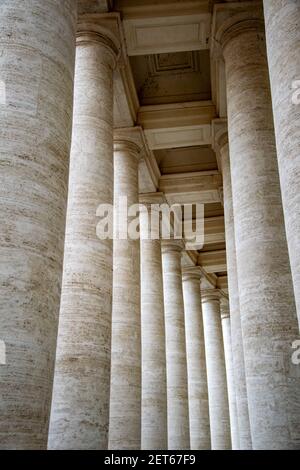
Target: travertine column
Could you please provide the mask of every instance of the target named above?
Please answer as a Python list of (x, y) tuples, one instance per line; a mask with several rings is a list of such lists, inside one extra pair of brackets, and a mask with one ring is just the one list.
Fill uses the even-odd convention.
[(181, 259), (182, 243), (175, 240), (163, 240), (162, 245), (163, 275), (166, 340), (167, 376), (168, 421), (168, 449), (190, 449), (189, 424), (188, 393), (186, 347), (185, 336), (184, 313), (181, 264)]
[(286, 232), (296, 301), (299, 325), (300, 325), (300, 199), (300, 90), (300, 2), (295, 0), (264, 0), (264, 9), (269, 71), (271, 84), (274, 120), (279, 171)]
[(228, 282), (230, 313), (231, 336), (233, 363), (233, 369), (235, 388), (236, 401), (240, 447), (240, 450), (251, 449), (252, 447), (247, 395), (245, 371), (243, 342), (242, 333), (239, 300), (235, 240), (233, 210), (230, 168), (227, 128), (227, 123), (220, 120), (215, 120), (213, 124), (215, 132), (215, 149), (219, 153), (222, 170), (223, 183), (225, 228), (226, 246), (226, 255)]
[[(141, 255), (141, 322), (142, 344), (142, 400), (141, 445), (142, 449), (167, 449), (167, 399), (166, 366), (165, 331), (164, 314), (163, 291), (161, 245), (160, 239), (150, 239), (149, 231), (151, 219), (150, 215), (151, 205), (149, 202), (146, 206), (149, 212), (140, 211), (141, 239), (140, 243)], [(159, 236), (159, 226), (156, 234)], [(140, 202), (145, 203), (144, 198)]]
[(76, 21), (76, 2), (71, 0), (26, 0), (2, 0), (0, 7), (0, 151), (1, 155), (0, 192), (1, 221), (0, 230), (1, 339), (6, 345), (6, 365), (0, 365), (0, 448), (5, 449), (39, 449), (46, 448), (51, 399), (61, 283), (65, 219), (67, 200), (68, 167), (71, 135)]
[[(141, 330), (140, 303), (140, 244), (138, 239), (134, 240), (129, 238), (127, 239), (114, 239), (113, 268), (113, 298), (112, 321), (112, 347), (110, 411), (109, 430), (109, 449), (140, 449), (141, 443)], [(138, 204), (138, 161), (140, 149), (135, 143), (128, 141), (115, 141), (114, 149), (114, 203), (117, 218), (122, 215), (118, 205), (122, 197), (127, 196), (128, 208), (133, 204)], [(133, 217), (128, 217), (128, 224), (132, 221)]]
[(284, 226), (274, 133), (272, 111), (263, 27), (262, 13), (258, 7), (249, 7), (250, 11), (226, 21), (225, 30), (217, 39), (223, 46), (226, 72), (231, 175), (233, 200), (240, 306), (245, 359), (245, 366), (252, 440), (254, 449), (283, 449), (299, 447), (300, 401), (299, 390), (299, 375), (291, 360), (293, 342), (299, 335)]
[(208, 398), (207, 380), (204, 339), (200, 286), (201, 272), (197, 266), (192, 268), (184, 268), (183, 273), (183, 287), (185, 318), (185, 327), (187, 358), (188, 380), (189, 415), (190, 431), (190, 449), (197, 450), (210, 449), (210, 426), (209, 421)]
[(239, 450), (239, 432), (237, 414), (236, 398), (234, 381), (233, 368), (232, 346), (231, 339), (231, 335), (230, 318), (228, 301), (224, 297), (221, 301), (221, 318), (223, 338), (226, 370), (227, 384), (228, 398), (229, 408), (230, 424), (231, 434), (232, 450)]
[(220, 306), (220, 294), (216, 289), (202, 290), (202, 304), (204, 331), (208, 389), (211, 442), (211, 448), (214, 450), (231, 449), (230, 425), (228, 399), (225, 364), (224, 351), (222, 332)]
[(71, 153), (63, 280), (54, 384), (48, 447), (52, 449), (107, 449), (108, 432), (110, 365), (111, 302), (112, 288), (112, 239), (101, 239), (97, 237), (96, 228), (99, 219), (96, 214), (99, 204), (112, 204), (113, 194), (113, 70), (116, 61), (117, 47), (105, 34), (100, 25), (95, 24), (79, 25), (77, 36), (72, 144)]

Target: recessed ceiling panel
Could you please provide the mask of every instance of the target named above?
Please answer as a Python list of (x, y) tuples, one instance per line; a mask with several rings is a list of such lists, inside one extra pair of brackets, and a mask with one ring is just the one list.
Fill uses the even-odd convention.
[(163, 104), (169, 103), (207, 100), (211, 100), (210, 71), (210, 66), (209, 51), (204, 50), (200, 51), (190, 51), (149, 55), (130, 57), (130, 61), (140, 103), (140, 105)]

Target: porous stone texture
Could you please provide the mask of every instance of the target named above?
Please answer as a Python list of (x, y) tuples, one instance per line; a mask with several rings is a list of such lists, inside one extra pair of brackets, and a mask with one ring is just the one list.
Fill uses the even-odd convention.
[(252, 444), (251, 435), (246, 384), (243, 343), (240, 312), (238, 286), (235, 240), (233, 210), (230, 168), (228, 138), (226, 132), (225, 141), (220, 143), (220, 152), (222, 168), (224, 201), (225, 232), (226, 244), (226, 255), (229, 297), (231, 334), (233, 369), (238, 422), (239, 438), (239, 448), (242, 450), (248, 450), (252, 448)]
[[(112, 321), (112, 344), (110, 409), (109, 432), (109, 449), (140, 449), (141, 445), (141, 326), (140, 303), (140, 243), (138, 239), (132, 239), (128, 237), (128, 239), (114, 239), (113, 268), (113, 298)], [(120, 197), (127, 196), (128, 207), (138, 203), (138, 162), (140, 149), (135, 143), (127, 141), (117, 141), (114, 147), (114, 194), (115, 216), (119, 216), (118, 202)], [(129, 216), (128, 225), (136, 218)]]
[(75, 46), (76, 2), (72, 0), (26, 0), (2, 0), (0, 10), (0, 150), (1, 156), (0, 195), (1, 217), (0, 241), (1, 329), (1, 339), (6, 345), (6, 364), (0, 367), (1, 387), (0, 414), (0, 445), (2, 449), (46, 449), (51, 399), (61, 283), (65, 220), (67, 200), (68, 168), (71, 132)]
[(168, 418), (168, 449), (190, 449), (188, 397), (187, 368), (183, 297), (181, 263), (181, 256), (182, 246), (181, 242), (174, 240), (162, 240), (163, 281), (166, 337), (167, 382)]
[(236, 398), (235, 389), (233, 370), (233, 363), (232, 352), (230, 318), (228, 301), (224, 299), (221, 299), (221, 318), (223, 338), (225, 359), (226, 373), (229, 408), (230, 424), (231, 434), (232, 450), (239, 450), (239, 434), (237, 414)]
[(234, 21), (222, 37), (226, 73), (228, 112), (228, 124), (237, 263), (239, 295), (245, 360), (245, 368), (253, 449), (291, 449), (299, 447), (300, 404), (298, 367), (291, 362), (293, 340), (299, 339), (299, 334), (285, 233), (276, 153), (268, 70), (262, 19), (253, 17), (247, 19)]
[(142, 345), (142, 398), (141, 449), (167, 449), (167, 398), (166, 365), (165, 331), (164, 314), (162, 268), (161, 241), (157, 239), (145, 239), (145, 235), (149, 236), (150, 219), (150, 203), (148, 207), (149, 212), (140, 212), (141, 239), (140, 243), (141, 257), (141, 323)]
[(189, 413), (190, 433), (190, 448), (194, 450), (199, 450), (210, 449), (210, 431), (208, 401), (207, 377), (206, 368), (205, 351), (203, 325), (200, 286), (201, 273), (197, 267), (183, 269), (183, 288), (185, 319), (186, 348), (187, 354), (188, 384)]
[(77, 33), (73, 126), (70, 166), (69, 188), (62, 290), (55, 372), (48, 445), (49, 449), (106, 449), (108, 444), (108, 423), (110, 379), (111, 305), (112, 289), (112, 238), (101, 239), (95, 234), (98, 221), (97, 209), (100, 204), (113, 204), (113, 70), (116, 60), (116, 51), (107, 45), (106, 38), (97, 34), (96, 25), (90, 25), (89, 32)]
[(298, 0), (264, 0), (264, 11), (269, 71), (271, 86), (277, 153), (286, 232), (298, 317), (298, 321), (300, 326), (300, 190), (300, 153), (299, 149), (300, 137), (300, 5)]
[(231, 449), (230, 423), (226, 375), (224, 351), (222, 332), (220, 306), (220, 293), (214, 289), (202, 291), (202, 306), (204, 330), (205, 347), (207, 374), (211, 440), (211, 446), (212, 450), (216, 450)]

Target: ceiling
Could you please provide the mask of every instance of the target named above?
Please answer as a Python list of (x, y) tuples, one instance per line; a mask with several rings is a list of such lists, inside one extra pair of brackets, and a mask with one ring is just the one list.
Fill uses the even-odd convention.
[(211, 100), (210, 68), (209, 50), (202, 50), (200, 51), (186, 51), (148, 55), (140, 55), (130, 57), (130, 62), (139, 99), (140, 105), (147, 105), (188, 102), (190, 101)]

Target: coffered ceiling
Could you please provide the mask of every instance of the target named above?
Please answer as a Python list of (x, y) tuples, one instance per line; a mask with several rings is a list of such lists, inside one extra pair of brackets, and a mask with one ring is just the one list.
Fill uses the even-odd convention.
[(211, 100), (209, 53), (206, 49), (201, 51), (187, 51), (146, 55), (130, 57), (130, 62), (139, 99), (140, 105), (147, 105), (173, 103), (206, 100)]
[(224, 213), (222, 203), (222, 176), (213, 147), (212, 120), (226, 116), (226, 97), (224, 93), (224, 71), (210, 61), (212, 5), (219, 0), (78, 0), (80, 13), (112, 11), (118, 12), (124, 36), (124, 48), (121, 66), (115, 71), (114, 84), (115, 91), (114, 110), (115, 127), (123, 129), (137, 127), (143, 135), (146, 150), (140, 164), (139, 177), (141, 193), (160, 192), (169, 204), (178, 203), (182, 205), (191, 202), (204, 204), (204, 245), (199, 251), (186, 251), (183, 260), (184, 265), (199, 263), (209, 283), (226, 291), (227, 286), (224, 223)]

